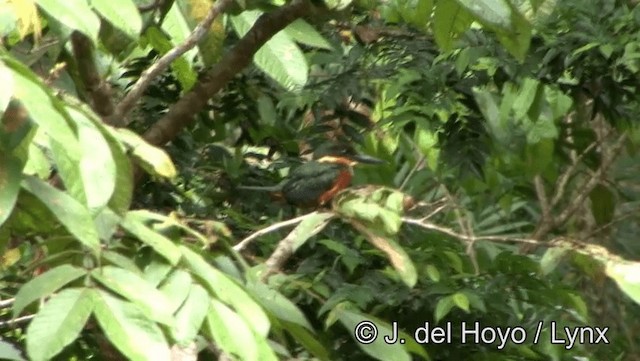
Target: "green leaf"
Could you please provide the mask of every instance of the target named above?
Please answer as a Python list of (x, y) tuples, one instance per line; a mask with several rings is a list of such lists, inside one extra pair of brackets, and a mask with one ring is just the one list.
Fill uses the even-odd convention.
[(116, 293), (128, 299), (138, 306), (146, 314), (155, 321), (169, 325), (174, 324), (172, 305), (165, 295), (147, 282), (140, 276), (128, 270), (112, 266), (105, 266), (91, 271), (91, 276)]
[(22, 177), (22, 172), (23, 164), (17, 157), (4, 153), (0, 153), (0, 227), (8, 218), (12, 212), (17, 200), (20, 188), (20, 184)]
[(2, 340), (0, 340), (0, 359), (4, 360), (17, 361), (27, 361), (22, 356), (21, 352), (14, 346), (10, 343)]
[(27, 175), (34, 175), (39, 178), (44, 179), (48, 177), (51, 172), (51, 164), (41, 148), (33, 142), (30, 142), (28, 150), (28, 158), (27, 162), (24, 167), (23, 173)]
[(12, 73), (10, 69), (6, 67), (3, 63), (0, 63), (0, 84), (2, 84), (2, 87), (0, 87), (0, 114), (4, 112), (9, 104), (13, 95), (14, 91), (14, 81)]
[(2, 57), (6, 64), (10, 66), (13, 71), (13, 76), (15, 87), (14, 97), (19, 99), (27, 110), (31, 119), (49, 135), (53, 139), (59, 143), (64, 144), (66, 151), (72, 154), (80, 154), (80, 145), (75, 133), (68, 121), (68, 115), (64, 111), (59, 101), (50, 95), (49, 91), (33, 73), (22, 64), (10, 58)]
[(208, 313), (210, 302), (210, 298), (208, 292), (202, 286), (195, 284), (190, 284), (191, 288), (184, 303), (177, 313), (175, 326), (171, 330), (172, 337), (180, 344), (186, 344), (195, 339)]
[(530, 78), (525, 78), (519, 90), (515, 100), (512, 104), (512, 108), (514, 112), (514, 116), (519, 119), (520, 119), (526, 116), (528, 112), (536, 97), (536, 94), (541, 83), (538, 80)]
[(50, 295), (68, 283), (86, 274), (86, 270), (66, 264), (51, 269), (31, 280), (22, 286), (16, 295), (13, 307), (13, 314), (15, 318), (21, 313), (23, 309), (33, 302)]
[(459, 308), (463, 310), (468, 313), (471, 312), (469, 308), (470, 304), (469, 300), (465, 294), (463, 293), (456, 293), (452, 296), (453, 300), (453, 303)]
[(120, 0), (116, 2), (108, 0), (90, 0), (91, 6), (108, 21), (117, 28), (118, 28), (134, 39), (138, 37), (142, 27), (142, 20), (133, 0)]
[(193, 290), (192, 279), (189, 273), (183, 270), (177, 269), (170, 274), (158, 289), (166, 296), (171, 305), (171, 309), (175, 311), (179, 308), (188, 296), (191, 288)]
[(207, 330), (216, 345), (222, 349), (225, 353), (232, 355), (237, 355), (242, 360), (259, 360), (258, 355), (258, 349), (254, 335), (247, 323), (248, 322), (237, 314), (231, 309), (219, 301), (212, 299), (210, 309), (206, 319)]
[(510, 30), (511, 26), (511, 9), (506, 0), (455, 0), (461, 5), (467, 9), (471, 13), (482, 23), (501, 28), (505, 30)]
[(615, 194), (606, 186), (599, 184), (593, 189), (589, 195), (591, 202), (591, 209), (597, 225), (602, 226), (611, 222), (614, 216), (616, 207), (616, 201)]
[(261, 119), (263, 123), (273, 126), (276, 122), (278, 117), (275, 107), (271, 98), (263, 94), (258, 97), (257, 102), (258, 111)]
[(120, 128), (116, 130), (116, 134), (122, 142), (123, 142), (131, 149), (131, 153), (144, 169), (150, 173), (159, 176), (167, 178), (172, 178), (176, 176), (176, 169), (168, 154), (162, 149), (154, 146), (148, 143), (137, 134), (127, 129)]
[(427, 264), (426, 271), (428, 276), (431, 280), (435, 282), (439, 282), (441, 278), (440, 273), (436, 267), (434, 265), (430, 264), (428, 266)]
[(283, 324), (283, 328), (306, 350), (320, 360), (325, 361), (331, 360), (328, 349), (319, 341), (318, 337), (302, 326), (284, 321)]
[(291, 243), (292, 251), (294, 252), (308, 240), (322, 230), (328, 223), (333, 216), (333, 214), (328, 212), (317, 213), (307, 217), (294, 228), (287, 237), (295, 237), (295, 240)]
[[(184, 91), (187, 91), (191, 89), (197, 80), (197, 74), (187, 58), (188, 53), (179, 57), (171, 63), (171, 69), (182, 86)], [(149, 26), (145, 32), (145, 36), (149, 41), (153, 48), (163, 55), (170, 51), (177, 44), (173, 43), (169, 37), (161, 30), (154, 26)]]
[(113, 265), (127, 270), (140, 276), (143, 276), (141, 271), (136, 264), (134, 259), (113, 251), (108, 250), (104, 250), (101, 255), (105, 261)]
[(260, 282), (248, 284), (248, 291), (266, 310), (279, 319), (282, 320), (299, 325), (313, 331), (312, 326), (306, 318), (304, 314), (294, 303), (277, 291)]
[(100, 25), (100, 21), (97, 15), (90, 8), (86, 0), (67, 0), (63, 1), (55, 0), (36, 0), (36, 3), (49, 15), (54, 18), (60, 23), (71, 29), (80, 31), (91, 39), (95, 43), (96, 43)]
[(116, 298), (103, 291), (97, 291), (94, 314), (104, 333), (114, 346), (128, 358), (132, 360), (170, 361), (170, 349), (161, 329), (144, 315), (136, 305)]
[(290, 38), (300, 43), (313, 47), (325, 49), (329, 50), (333, 50), (333, 46), (312, 26), (309, 23), (302, 19), (298, 19), (287, 26), (284, 30)]
[[(181, 11), (181, 7), (184, 6), (180, 1), (174, 1), (173, 4), (167, 13), (161, 26), (162, 30), (167, 33), (171, 41), (171, 47), (184, 42), (190, 34), (192, 30), (192, 26), (189, 25), (188, 21), (189, 19), (183, 15), (183, 11)], [(188, 65), (192, 59), (196, 58), (197, 54), (197, 49), (193, 48), (186, 52), (182, 57)]]
[(109, 145), (101, 133), (83, 113), (71, 107), (67, 107), (67, 111), (77, 124), (78, 128), (78, 134), (82, 151), (79, 166), (79, 173), (83, 183), (83, 187), (86, 198), (87, 205), (91, 211), (95, 214), (109, 202), (116, 186), (116, 166)]
[(183, 246), (179, 247), (187, 265), (204, 283), (215, 295), (219, 299), (234, 308), (239, 315), (247, 322), (256, 333), (262, 337), (266, 337), (269, 331), (270, 325), (268, 318), (262, 309), (242, 288), (226, 275), (214, 268), (209, 264), (198, 254)]
[(369, 332), (373, 330), (370, 326), (375, 325), (377, 336), (373, 342), (366, 344), (360, 342), (356, 339), (358, 346), (367, 354), (377, 360), (394, 360), (398, 361), (407, 360), (412, 360), (409, 354), (400, 342), (389, 344), (384, 341), (384, 337), (393, 335), (393, 331), (390, 325), (371, 321), (371, 318), (364, 314), (346, 309), (343, 305), (339, 305), (335, 309), (338, 319), (352, 336), (357, 335), (366, 338)]
[(636, 262), (616, 261), (609, 261), (606, 265), (605, 273), (615, 281), (623, 292), (639, 305), (640, 303), (640, 263)]
[(530, 44), (532, 32), (532, 27), (528, 20), (514, 7), (510, 4), (508, 5), (512, 7), (511, 20), (512, 25), (511, 29), (503, 30), (499, 30), (496, 32), (496, 36), (502, 45), (518, 60), (522, 62), (527, 54)]
[(437, 302), (434, 313), (434, 317), (436, 322), (437, 323), (445, 317), (451, 310), (455, 304), (452, 296), (447, 296), (442, 298)]
[(49, 299), (32, 320), (27, 330), (26, 341), (27, 351), (31, 360), (49, 360), (77, 338), (84, 327), (93, 310), (93, 290), (86, 288), (64, 289)]
[[(308, 71), (308, 66), (304, 54), (286, 32), (278, 32), (257, 51), (254, 57), (255, 65), (281, 85), (287, 89), (292, 90), (302, 87), (307, 83)], [(258, 10), (245, 11), (238, 15), (229, 17), (235, 30), (239, 36), (244, 36), (260, 16), (262, 12)]]
[(22, 185), (23, 188), (40, 199), (43, 203), (55, 216), (66, 229), (81, 243), (97, 254), (100, 250), (100, 243), (95, 225), (88, 209), (64, 192), (60, 191), (43, 181), (32, 176), (24, 178)]
[(153, 259), (144, 269), (144, 273), (143, 277), (153, 286), (156, 287), (169, 275), (172, 270), (172, 266), (162, 260), (158, 259)]
[(452, 49), (454, 41), (458, 39), (461, 34), (467, 30), (473, 21), (473, 17), (461, 6), (455, 1), (448, 0), (446, 1), (438, 1), (435, 8), (433, 27), (434, 36), (437, 44), (444, 50), (448, 51)]
[(563, 257), (569, 249), (562, 247), (552, 247), (547, 250), (544, 254), (540, 261), (540, 270), (543, 275), (547, 275), (551, 273), (557, 266), (563, 258)]
[(172, 241), (155, 231), (146, 226), (140, 219), (130, 212), (124, 217), (121, 225), (123, 228), (154, 249), (159, 254), (168, 260), (170, 264), (175, 266), (180, 261), (180, 251)]

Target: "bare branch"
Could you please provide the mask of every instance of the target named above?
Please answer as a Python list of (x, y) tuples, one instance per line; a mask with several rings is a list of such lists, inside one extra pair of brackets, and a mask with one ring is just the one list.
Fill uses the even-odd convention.
[(167, 113), (144, 134), (144, 139), (154, 145), (163, 145), (172, 140), (181, 130), (192, 122), (195, 115), (203, 109), (209, 99), (221, 89), (237, 74), (250, 64), (255, 53), (274, 35), (295, 20), (310, 13), (313, 8), (309, 0), (293, 0), (292, 2), (273, 11), (261, 15), (253, 26), (241, 40), (236, 44), (232, 50), (224, 55), (220, 62), (207, 72), (195, 86), (176, 103), (171, 107)]
[(255, 239), (263, 235), (273, 232), (282, 228), (293, 226), (301, 222), (305, 219), (318, 212), (312, 212), (307, 214), (291, 219), (276, 223), (264, 228), (257, 231), (245, 238), (241, 241), (232, 247), (236, 251), (240, 251), (244, 249), (251, 242)]
[(194, 47), (206, 34), (216, 17), (224, 11), (227, 7), (233, 3), (233, 0), (218, 0), (211, 7), (205, 18), (200, 22), (186, 39), (180, 44), (169, 51), (156, 62), (143, 72), (128, 94), (124, 97), (115, 110), (112, 119), (120, 124), (127, 123), (123, 119), (133, 107), (138, 99), (142, 96), (149, 85), (157, 76), (166, 70), (173, 61), (186, 52)]
[(13, 305), (15, 298), (11, 298), (4, 300), (0, 300), (0, 308), (5, 308)]
[(561, 174), (556, 183), (555, 189), (555, 193), (550, 203), (551, 208), (557, 205), (564, 195), (566, 186), (569, 180), (574, 174), (581, 160), (594, 148), (599, 144), (598, 141), (594, 141), (582, 151), (567, 169)]
[(20, 323), (26, 322), (34, 318), (36, 316), (34, 315), (28, 315), (24, 316), (5, 321), (0, 321), (0, 327), (4, 327), (9, 326)]
[[(269, 258), (265, 261), (266, 269), (262, 275), (260, 280), (264, 281), (271, 275), (278, 271), (286, 261), (288, 259), (292, 256), (295, 251), (295, 243), (298, 237), (299, 229), (294, 229), (283, 239), (278, 244), (276, 248)], [(306, 236), (308, 238), (315, 235), (325, 228), (335, 215), (332, 213), (327, 213), (330, 215), (317, 224), (314, 228), (310, 230)], [(304, 216), (307, 217), (320, 215), (318, 212), (312, 212)]]

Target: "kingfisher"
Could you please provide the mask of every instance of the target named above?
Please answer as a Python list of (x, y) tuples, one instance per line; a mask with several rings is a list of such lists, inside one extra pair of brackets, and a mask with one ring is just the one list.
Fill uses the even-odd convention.
[(317, 148), (313, 153), (312, 160), (305, 163), (296, 168), (278, 184), (273, 186), (239, 186), (238, 189), (263, 191), (270, 192), (282, 196), (289, 204), (301, 208), (323, 207), (339, 192), (350, 185), (353, 174), (353, 166), (360, 163), (369, 164), (382, 164), (383, 160), (364, 154), (357, 153), (351, 145), (342, 143), (325, 143)]

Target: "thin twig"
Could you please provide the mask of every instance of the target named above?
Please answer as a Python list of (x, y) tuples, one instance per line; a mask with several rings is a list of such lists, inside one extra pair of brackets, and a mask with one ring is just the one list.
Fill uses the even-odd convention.
[(36, 316), (34, 315), (25, 315), (27, 316), (22, 316), (17, 318), (6, 321), (0, 321), (0, 327), (8, 326), (28, 321), (34, 318)]
[(305, 219), (313, 215), (317, 214), (317, 212), (312, 212), (307, 214), (294, 218), (273, 224), (257, 231), (245, 238), (241, 241), (232, 247), (236, 251), (240, 251), (244, 249), (247, 245), (255, 239), (263, 235), (273, 232), (282, 228), (293, 226), (301, 222)]
[(169, 51), (156, 62), (143, 72), (138, 80), (116, 108), (113, 114), (113, 118), (122, 122), (122, 120), (133, 107), (135, 103), (143, 94), (153, 79), (166, 70), (173, 61), (186, 52), (194, 47), (207, 33), (216, 17), (220, 14), (229, 6), (233, 3), (233, 0), (218, 0), (211, 7), (205, 18), (200, 22), (186, 39), (180, 44)]
[(550, 203), (550, 207), (554, 207), (557, 205), (564, 195), (566, 186), (569, 180), (574, 174), (576, 169), (580, 162), (592, 149), (596, 147), (599, 143), (597, 140), (591, 143), (579, 154), (575, 160), (559, 177), (555, 187), (555, 193)]
[(5, 308), (12, 305), (14, 303), (15, 299), (16, 298), (9, 298), (11, 299), (1, 300), (0, 301), (0, 308)]

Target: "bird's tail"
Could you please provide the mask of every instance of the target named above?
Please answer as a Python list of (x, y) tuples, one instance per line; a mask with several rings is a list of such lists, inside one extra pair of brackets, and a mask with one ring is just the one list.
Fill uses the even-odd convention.
[(235, 188), (238, 190), (245, 190), (258, 191), (273, 192), (277, 192), (281, 190), (281, 189), (280, 185), (268, 186), (248, 186), (240, 185)]

